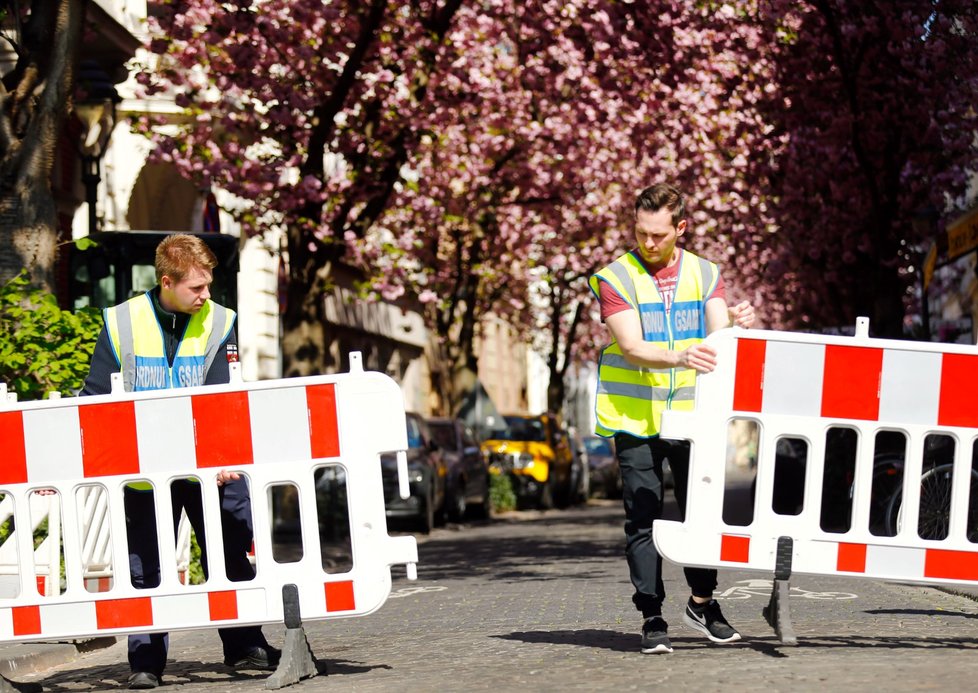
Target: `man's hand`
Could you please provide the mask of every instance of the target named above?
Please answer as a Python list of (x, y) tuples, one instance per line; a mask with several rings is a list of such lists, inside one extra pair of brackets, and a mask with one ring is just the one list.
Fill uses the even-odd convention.
[(749, 328), (754, 324), (755, 318), (755, 313), (753, 308), (748, 301), (744, 301), (728, 309), (730, 324), (743, 328)]
[(717, 353), (713, 347), (702, 343), (691, 346), (680, 353), (680, 362), (682, 367), (693, 369), (700, 373), (707, 373), (712, 371), (716, 367), (717, 361)]
[(240, 479), (240, 474), (236, 472), (228, 470), (221, 470), (217, 475), (216, 479), (217, 481), (217, 485), (221, 486), (228, 482)]

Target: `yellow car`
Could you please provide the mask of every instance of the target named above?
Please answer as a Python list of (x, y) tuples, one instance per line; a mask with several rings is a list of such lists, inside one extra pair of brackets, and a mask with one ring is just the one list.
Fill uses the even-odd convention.
[(549, 413), (538, 415), (521, 414), (503, 416), (504, 426), (492, 431), (481, 447), (489, 458), (491, 474), (510, 474), (519, 507), (535, 507), (546, 510), (556, 505), (563, 507), (569, 503), (571, 494), (571, 472), (573, 457), (569, 442), (557, 415)]

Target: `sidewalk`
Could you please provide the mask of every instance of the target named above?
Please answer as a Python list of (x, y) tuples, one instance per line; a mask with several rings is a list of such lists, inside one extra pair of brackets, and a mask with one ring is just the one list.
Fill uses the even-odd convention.
[(0, 644), (0, 675), (16, 680), (33, 673), (44, 671), (58, 665), (73, 661), (85, 653), (110, 646), (116, 642), (116, 637), (107, 636), (73, 641), (11, 643)]

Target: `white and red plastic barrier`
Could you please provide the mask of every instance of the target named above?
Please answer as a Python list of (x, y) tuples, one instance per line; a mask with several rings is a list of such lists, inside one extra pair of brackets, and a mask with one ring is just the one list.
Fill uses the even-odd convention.
[[(775, 571), (779, 537), (791, 537), (791, 572), (825, 575), (856, 576), (920, 583), (978, 583), (978, 545), (967, 538), (977, 528), (968, 526), (974, 443), (978, 437), (978, 351), (973, 346), (874, 339), (868, 337), (868, 321), (861, 317), (854, 337), (732, 329), (713, 333), (706, 341), (719, 351), (717, 370), (697, 378), (695, 411), (666, 411), (662, 420), (662, 437), (692, 440), (687, 510), (684, 523), (658, 520), (653, 529), (655, 543), (663, 557), (683, 565)], [(875, 434), (882, 430), (904, 432), (908, 441), (903, 478), (902, 524), (894, 537), (878, 536), (869, 532)], [(725, 524), (723, 514), (728, 426), (733, 419), (755, 420), (759, 429), (754, 521), (744, 527)], [(852, 523), (845, 533), (826, 532), (820, 526), (826, 431), (835, 425), (856, 429), (859, 438), (852, 490)], [(948, 436), (956, 441), (948, 537), (938, 540), (920, 538), (917, 530), (925, 438), (933, 433)], [(799, 515), (778, 514), (773, 510), (775, 443), (784, 436), (805, 440), (809, 450), (802, 509)]]
[[(363, 615), (380, 608), (391, 591), (391, 565), (405, 563), (411, 580), (416, 576), (417, 546), (413, 536), (388, 536), (379, 455), (393, 451), (402, 459), (407, 445), (403, 397), (397, 384), (384, 374), (362, 371), (358, 354), (352, 354), (349, 374), (194, 388), (21, 403), (0, 401), (0, 493), (13, 501), (15, 527), (31, 527), (29, 498), (34, 491), (58, 491), (64, 518), (79, 518), (85, 490), (100, 486), (108, 498), (113, 580), (109, 591), (94, 593), (86, 589), (82, 561), (84, 537), (79, 524), (68, 519), (63, 526), (65, 591), (48, 596), (38, 594), (31, 532), (14, 531), (7, 541), (16, 541), (20, 582), (16, 597), (0, 597), (0, 641), (53, 639), (278, 622), (283, 620), (283, 585), (295, 584), (303, 620)], [(214, 477), (220, 469), (236, 470), (248, 479), (252, 499), (256, 577), (249, 582), (230, 582), (225, 575), (218, 490)], [(184, 586), (177, 573), (169, 482), (192, 476), (201, 480), (210, 572), (206, 585)], [(135, 590), (130, 581), (123, 495), (126, 484), (148, 480), (154, 489), (162, 573), (160, 587)], [(324, 465), (340, 465), (346, 474), (353, 569), (336, 575), (323, 570), (314, 475)], [(297, 562), (278, 562), (273, 558), (270, 503), (265, 502), (269, 488), (282, 484), (297, 486), (303, 555)]]

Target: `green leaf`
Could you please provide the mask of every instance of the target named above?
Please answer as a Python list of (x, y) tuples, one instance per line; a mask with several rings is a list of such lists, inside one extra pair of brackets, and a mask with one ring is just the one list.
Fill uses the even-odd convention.
[(0, 376), (21, 401), (39, 399), (52, 389), (67, 393), (80, 389), (87, 374), (94, 345), (102, 325), (99, 311), (86, 307), (73, 314), (60, 308), (53, 295), (30, 285), (25, 271), (0, 287)]

